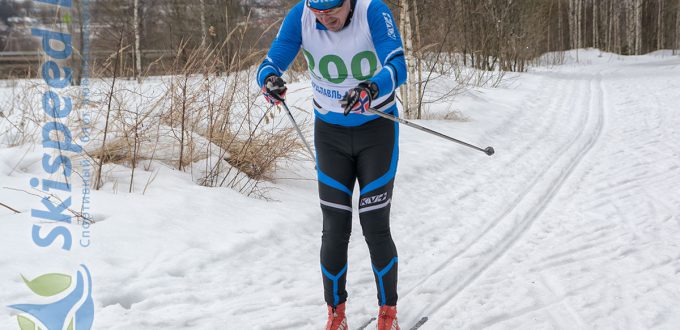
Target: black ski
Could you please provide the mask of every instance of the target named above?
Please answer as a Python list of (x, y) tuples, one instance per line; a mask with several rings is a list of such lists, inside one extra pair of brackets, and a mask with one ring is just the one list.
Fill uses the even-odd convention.
[(410, 328), (410, 330), (414, 330), (419, 329), (422, 325), (426, 323), (428, 319), (428, 317), (422, 317), (414, 326)]
[(360, 327), (359, 326), (358, 330), (363, 330), (367, 328), (372, 322), (376, 320), (376, 317), (373, 317), (366, 322)]

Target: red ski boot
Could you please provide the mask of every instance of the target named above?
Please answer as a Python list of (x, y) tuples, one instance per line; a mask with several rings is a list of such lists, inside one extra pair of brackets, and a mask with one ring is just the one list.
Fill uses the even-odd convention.
[(396, 314), (397, 314), (396, 306), (384, 305), (380, 307), (378, 319), (377, 330), (400, 330), (397, 320)]
[(345, 315), (345, 303), (341, 303), (335, 308), (329, 305), (328, 308), (328, 320), (326, 324), (325, 330), (348, 330), (347, 321)]

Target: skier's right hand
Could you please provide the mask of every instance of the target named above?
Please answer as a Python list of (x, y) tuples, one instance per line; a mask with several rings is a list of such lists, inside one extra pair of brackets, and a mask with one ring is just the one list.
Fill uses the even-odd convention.
[(271, 74), (266, 78), (262, 87), (262, 92), (264, 96), (269, 103), (274, 105), (278, 105), (285, 100), (285, 96), (287, 89), (285, 81), (281, 77)]

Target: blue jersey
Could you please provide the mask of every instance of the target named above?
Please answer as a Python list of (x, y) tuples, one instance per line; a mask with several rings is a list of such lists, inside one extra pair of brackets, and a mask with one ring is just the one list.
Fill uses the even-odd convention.
[(372, 103), (372, 108), (389, 113), (396, 112), (395, 89), (405, 82), (407, 74), (402, 42), (392, 14), (387, 6), (381, 0), (347, 0), (352, 2), (353, 9), (347, 25), (338, 32), (329, 31), (320, 23), (302, 0), (291, 10), (285, 19), (264, 61), (258, 69), (257, 78), (258, 84), (262, 86), (266, 77), (272, 74), (281, 76), (291, 63), (301, 48), (306, 59), (313, 89), (315, 114), (320, 119), (328, 123), (346, 126), (357, 126), (377, 118), (377, 115), (351, 113), (345, 116), (339, 102), (346, 92), (363, 81), (370, 80), (379, 87), (379, 95)]

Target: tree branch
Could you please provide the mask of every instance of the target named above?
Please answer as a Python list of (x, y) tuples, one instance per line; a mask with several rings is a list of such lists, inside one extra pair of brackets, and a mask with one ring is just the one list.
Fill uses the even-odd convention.
[(17, 214), (21, 213), (21, 212), (7, 205), (0, 202), (0, 206), (2, 206), (16, 213)]

